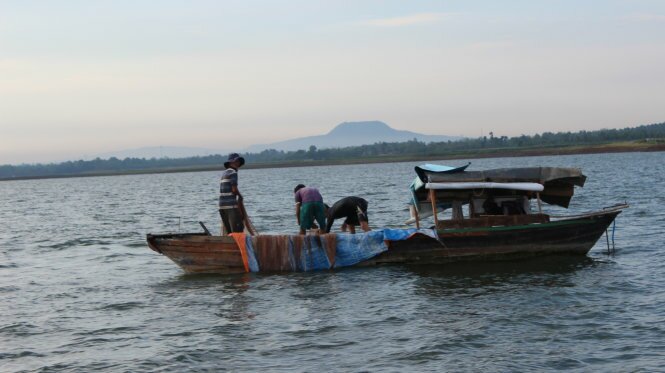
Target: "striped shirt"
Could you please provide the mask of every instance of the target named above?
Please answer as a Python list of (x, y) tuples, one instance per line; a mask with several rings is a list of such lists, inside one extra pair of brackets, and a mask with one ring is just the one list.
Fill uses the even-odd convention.
[(237, 171), (232, 168), (227, 168), (222, 174), (220, 184), (219, 209), (230, 209), (239, 207), (237, 201), (237, 197), (232, 191), (234, 186), (237, 187), (238, 183), (238, 176)]

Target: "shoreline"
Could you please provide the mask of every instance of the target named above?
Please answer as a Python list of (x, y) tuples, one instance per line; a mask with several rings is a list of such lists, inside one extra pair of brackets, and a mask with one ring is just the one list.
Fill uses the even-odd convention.
[[(477, 150), (447, 154), (429, 155), (398, 155), (369, 157), (361, 159), (288, 161), (269, 163), (261, 163), (243, 166), (244, 169), (257, 169), (303, 167), (366, 164), (436, 160), (453, 160), (473, 158), (497, 158), (589, 154), (640, 152), (656, 152), (665, 151), (665, 143), (650, 143), (618, 142), (605, 144), (581, 146), (577, 145), (564, 147), (516, 149), (497, 149)], [(82, 174), (68, 174), (41, 176), (31, 176), (11, 178), (0, 178), (0, 181), (7, 181), (53, 179), (84, 177), (118, 176), (175, 173), (218, 171), (223, 170), (223, 165), (218, 166), (192, 166), (175, 168), (116, 171)]]

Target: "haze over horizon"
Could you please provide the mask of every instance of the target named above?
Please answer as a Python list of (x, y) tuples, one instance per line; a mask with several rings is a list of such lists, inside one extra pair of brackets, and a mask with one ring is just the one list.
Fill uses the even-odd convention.
[(239, 149), (252, 145), (323, 134), (341, 122), (380, 119), (396, 129), (436, 135), (477, 137), (490, 131), (507, 136), (533, 133), (617, 128), (662, 122), (665, 116), (665, 2), (649, 0), (570, 1), (440, 2), (363, 1), (354, 3), (293, 1), (283, 2), (149, 1), (73, 1), (44, 2), (11, 0), (0, 2), (0, 164), (59, 161), (118, 150), (154, 146), (173, 146), (227, 149), (230, 141)]

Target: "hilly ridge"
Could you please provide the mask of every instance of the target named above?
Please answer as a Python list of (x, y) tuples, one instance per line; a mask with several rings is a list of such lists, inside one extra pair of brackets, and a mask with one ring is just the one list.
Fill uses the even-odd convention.
[(320, 149), (345, 147), (350, 146), (369, 145), (380, 142), (402, 142), (416, 139), (421, 142), (435, 142), (462, 139), (460, 137), (437, 135), (427, 135), (410, 131), (394, 129), (382, 121), (363, 121), (359, 122), (342, 122), (325, 134), (292, 139), (273, 143), (252, 145), (243, 149), (231, 148), (217, 149), (177, 146), (153, 146), (121, 150), (81, 157), (86, 160), (91, 160), (97, 158), (107, 159), (113, 157), (121, 159), (128, 158), (181, 158), (199, 156), (205, 156), (217, 154), (226, 154), (232, 151), (247, 153), (257, 153), (267, 149), (271, 149), (287, 151), (306, 150), (313, 145)]
[(253, 145), (243, 150), (246, 152), (259, 152), (268, 149), (291, 151), (303, 149), (307, 149), (313, 145), (320, 149), (364, 145), (370, 145), (379, 142), (402, 142), (415, 139), (421, 142), (436, 142), (461, 139), (459, 137), (440, 135), (429, 135), (403, 130), (397, 130), (380, 121), (364, 121), (360, 122), (345, 122), (338, 125), (325, 135), (310, 136), (266, 144)]

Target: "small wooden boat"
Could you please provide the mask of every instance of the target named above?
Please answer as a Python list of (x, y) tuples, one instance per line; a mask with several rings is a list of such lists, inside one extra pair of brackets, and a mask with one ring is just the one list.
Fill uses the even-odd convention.
[[(386, 239), (386, 250), (354, 265), (363, 266), (393, 263), (432, 264), (471, 260), (504, 260), (553, 254), (586, 255), (617, 217), (629, 205), (621, 204), (584, 214), (565, 216), (548, 215), (542, 211), (542, 202), (567, 207), (573, 195), (575, 186), (582, 187), (586, 179), (579, 169), (559, 168), (517, 168), (467, 172), (465, 167), (453, 168), (425, 165), (416, 168), (418, 176), (411, 186), (411, 203), (412, 221), (420, 228), (423, 213), (433, 215), (433, 234), (410, 234), (418, 231), (411, 229), (399, 239)], [(236, 239), (228, 236), (214, 236), (208, 233), (198, 233), (146, 235), (150, 249), (168, 257), (188, 273), (234, 273), (249, 271), (243, 257), (245, 248), (238, 245)], [(531, 201), (536, 201), (537, 211), (532, 211)]]

